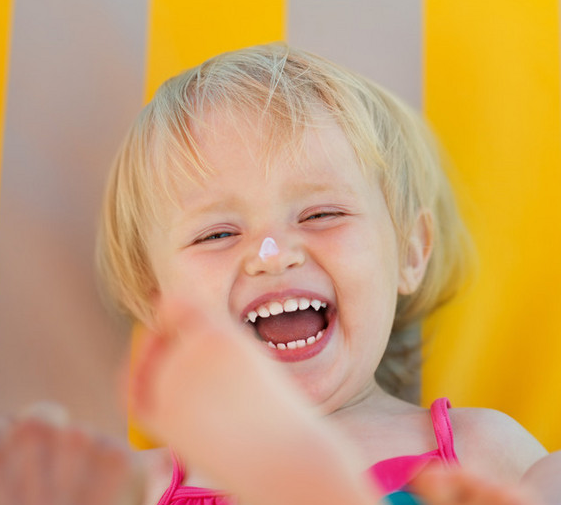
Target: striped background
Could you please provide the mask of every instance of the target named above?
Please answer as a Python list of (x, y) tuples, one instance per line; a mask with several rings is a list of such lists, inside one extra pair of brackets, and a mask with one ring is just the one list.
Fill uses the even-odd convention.
[(425, 364), (423, 370), (423, 403), (444, 394), (457, 406), (485, 406), (504, 410), (528, 427), (549, 449), (561, 449), (561, 261), (561, 204), (557, 194), (561, 189), (560, 0), (511, 1), (507, 0), (267, 0), (2, 0), (0, 7), (0, 119), (2, 159), (0, 213), (0, 411), (12, 411), (36, 399), (49, 398), (64, 402), (78, 419), (88, 419), (107, 433), (125, 433), (118, 412), (119, 395), (114, 391), (114, 375), (128, 340), (126, 328), (115, 330), (97, 301), (92, 265), (93, 238), (104, 177), (122, 135), (139, 108), (165, 78), (220, 51), (281, 39), (321, 54), (372, 77), (424, 112), (441, 138), (456, 168), (453, 180), (479, 253), (478, 272), (464, 295), (425, 324)]

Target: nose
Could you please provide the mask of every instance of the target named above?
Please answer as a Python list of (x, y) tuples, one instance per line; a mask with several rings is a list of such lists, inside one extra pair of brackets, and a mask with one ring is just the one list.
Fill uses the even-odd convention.
[(305, 254), (303, 249), (295, 243), (290, 243), (286, 240), (273, 239), (272, 237), (267, 237), (262, 240), (250, 245), (247, 257), (245, 263), (245, 270), (248, 275), (253, 276), (262, 274), (279, 275), (289, 269), (300, 266), (305, 262)]

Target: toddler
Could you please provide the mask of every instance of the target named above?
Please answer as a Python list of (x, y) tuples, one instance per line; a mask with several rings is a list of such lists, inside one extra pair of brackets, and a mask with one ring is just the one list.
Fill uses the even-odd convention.
[[(147, 328), (133, 382), (133, 403), (146, 426), (179, 451), (170, 484), (159, 504), (232, 503), (219, 488), (224, 487), (252, 503), (270, 503), (276, 488), (281, 497), (285, 481), (275, 484), (275, 470), (291, 476), (289, 461), (314, 453), (317, 461), (296, 487), (318, 484), (333, 471), (367, 474), (374, 488), (357, 482), (357, 504), (369, 493), (391, 493), (406, 487), (423, 467), (432, 462), (460, 466), (479, 475), (513, 483), (546, 452), (537, 441), (507, 415), (484, 409), (451, 409), (447, 399), (435, 399), (430, 411), (387, 394), (407, 372), (408, 349), (400, 340), (404, 331), (452, 297), (465, 271), (465, 234), (431, 137), (421, 120), (395, 97), (364, 78), (316, 56), (280, 45), (267, 45), (221, 55), (164, 83), (133, 125), (118, 156), (107, 187), (100, 238), (100, 266), (110, 293), (124, 311)], [(354, 452), (338, 466), (329, 442), (340, 436)], [(259, 469), (259, 457), (279, 449), (278, 468)], [(315, 431), (310, 424), (319, 412), (324, 418)], [(386, 355), (375, 380), (374, 375), (388, 346), (396, 351)], [(297, 457), (289, 451), (297, 444), (302, 448)]]

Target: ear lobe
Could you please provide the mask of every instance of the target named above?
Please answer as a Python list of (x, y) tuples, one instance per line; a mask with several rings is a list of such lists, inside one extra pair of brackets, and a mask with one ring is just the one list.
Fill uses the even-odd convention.
[(433, 244), (433, 220), (432, 213), (427, 210), (421, 210), (407, 240), (406, 250), (402, 257), (402, 263), (400, 269), (400, 277), (398, 287), (398, 293), (402, 295), (409, 295), (416, 291), (423, 279), (432, 252)]

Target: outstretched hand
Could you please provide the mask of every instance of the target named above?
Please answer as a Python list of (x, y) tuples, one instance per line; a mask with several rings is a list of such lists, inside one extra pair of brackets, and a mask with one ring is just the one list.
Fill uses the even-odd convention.
[[(131, 372), (130, 392), (133, 409), (144, 426), (164, 442), (170, 444), (186, 462), (250, 505), (308, 505), (315, 502), (324, 505), (373, 505), (381, 496), (362, 476), (363, 465), (341, 438), (301, 397), (278, 365), (263, 354), (258, 342), (232, 322), (216, 320), (191, 302), (174, 300), (160, 308), (158, 329), (146, 330), (138, 357)], [(0, 419), (0, 505), (101, 505), (140, 505), (146, 485), (130, 452), (126, 447), (70, 425), (60, 415), (56, 418), (36, 414), (12, 419)], [(428, 505), (541, 505), (538, 501), (521, 488), (490, 483), (459, 469), (428, 468), (412, 482), (412, 490)]]
[(311, 503), (369, 505), (376, 502), (378, 494), (362, 477), (362, 466), (346, 445), (314, 411), (301, 396), (279, 365), (266, 356), (257, 342), (233, 321), (217, 320), (191, 301), (173, 300), (162, 304), (158, 313), (159, 328), (146, 331), (131, 376), (132, 407), (142, 425), (162, 441), (171, 445), (188, 466), (196, 468), (222, 488), (238, 496), (244, 503), (259, 505), (307, 505)]
[[(239, 496), (244, 503), (260, 505), (307, 505), (311, 503), (369, 505), (379, 502), (380, 494), (360, 478), (365, 467), (354, 456), (344, 441), (306, 404), (279, 366), (263, 354), (258, 342), (232, 322), (217, 320), (191, 302), (175, 300), (161, 306), (158, 330), (146, 330), (143, 347), (132, 374), (131, 392), (135, 410), (148, 429), (174, 448), (184, 460), (215, 480), (218, 486)], [(412, 484), (412, 490), (426, 505), (541, 505), (540, 501), (521, 487), (487, 481), (462, 470), (436, 467), (425, 470)]]
[(142, 488), (136, 466), (127, 448), (115, 441), (107, 439), (81, 429), (68, 425), (60, 408), (43, 406), (32, 413), (12, 419), (2, 418), (0, 430), (0, 505), (70, 505), (76, 503), (83, 505), (138, 505), (141, 501)]
[(459, 467), (455, 468), (448, 468), (436, 465), (424, 470), (411, 484), (412, 490), (422, 498), (424, 502), (430, 505), (543, 505), (536, 495), (526, 488), (518, 484), (496, 483), (472, 474)]

